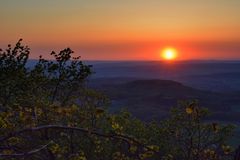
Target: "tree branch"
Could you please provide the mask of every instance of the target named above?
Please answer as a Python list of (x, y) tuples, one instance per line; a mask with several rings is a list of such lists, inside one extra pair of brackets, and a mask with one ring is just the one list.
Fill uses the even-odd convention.
[(48, 144), (42, 146), (42, 147), (32, 150), (28, 152), (23, 153), (9, 154), (0, 154), (0, 158), (13, 158), (26, 157), (34, 154), (41, 151), (42, 150), (48, 147), (48, 145), (52, 143), (53, 142), (49, 142)]
[(64, 126), (58, 125), (43, 125), (45, 126), (41, 126), (32, 128), (28, 128), (24, 129), (14, 132), (13, 132), (6, 136), (0, 139), (0, 143), (1, 143), (11, 138), (12, 137), (14, 137), (26, 132), (33, 132), (48, 129), (55, 129), (70, 130), (80, 132), (87, 134), (90, 134), (95, 135), (100, 137), (109, 138), (117, 139), (125, 141), (127, 143), (133, 142), (134, 143), (150, 151), (152, 151), (155, 153), (159, 153), (159, 152), (145, 145), (132, 137), (130, 137), (126, 135), (111, 133), (113, 134), (106, 134), (95, 131), (91, 131), (87, 129), (75, 127)]

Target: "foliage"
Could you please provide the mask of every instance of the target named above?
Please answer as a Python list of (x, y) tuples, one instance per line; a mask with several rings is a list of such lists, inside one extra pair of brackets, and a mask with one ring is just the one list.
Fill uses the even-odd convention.
[(85, 83), (92, 72), (91, 67), (82, 63), (79, 56), (71, 58), (73, 51), (68, 48), (63, 50), (58, 53), (52, 52), (51, 54), (55, 59), (51, 61), (40, 58), (33, 68), (27, 68), (28, 57), (30, 52), (29, 47), (21, 45), (21, 39), (13, 49), (10, 45), (5, 51), (0, 50), (0, 158), (5, 159), (34, 159), (38, 160), (47, 159), (91, 160), (98, 159), (108, 160), (113, 159), (119, 160), (152, 159), (173, 160), (182, 159), (186, 160), (225, 159), (232, 157), (233, 149), (226, 143), (231, 134), (234, 126), (225, 126), (215, 123), (208, 123), (203, 120), (208, 111), (199, 107), (197, 102), (186, 102), (173, 109), (170, 118), (159, 123), (157, 122), (146, 123), (132, 117), (128, 112), (124, 111), (118, 114), (111, 114), (107, 112), (109, 101), (106, 96), (94, 90), (87, 88)]

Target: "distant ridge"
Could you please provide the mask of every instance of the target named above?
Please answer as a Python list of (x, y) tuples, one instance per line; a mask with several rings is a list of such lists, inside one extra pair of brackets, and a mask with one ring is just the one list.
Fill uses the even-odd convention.
[[(159, 119), (166, 117), (169, 112), (170, 108), (177, 105), (179, 101), (186, 100), (198, 100), (201, 106), (209, 108), (211, 112), (213, 112), (212, 116), (215, 117), (214, 114), (221, 115), (221, 118), (225, 120), (234, 120), (238, 119), (237, 117), (240, 113), (235, 113), (235, 112), (232, 107), (240, 104), (239, 94), (227, 94), (197, 89), (184, 85), (183, 84), (172, 80), (150, 79), (141, 79), (137, 80), (112, 78), (102, 78), (95, 80), (94, 87), (103, 92), (112, 100), (111, 111), (117, 111), (123, 108), (127, 108), (134, 115), (144, 120)], [(229, 116), (232, 112), (236, 116)]]
[(167, 87), (180, 86), (178, 87), (183, 86), (182, 83), (177, 82), (172, 80), (167, 80), (153, 79), (149, 79), (147, 80), (136, 80), (126, 83), (127, 86), (132, 86), (141, 87), (143, 86), (150, 87), (154, 85), (156, 85), (156, 87), (162, 86), (160, 87)]

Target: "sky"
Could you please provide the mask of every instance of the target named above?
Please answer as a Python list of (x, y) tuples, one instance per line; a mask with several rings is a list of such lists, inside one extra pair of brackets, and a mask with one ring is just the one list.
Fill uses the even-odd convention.
[(164, 47), (173, 47), (177, 49), (179, 54), (178, 59), (181, 60), (201, 59), (206, 60), (233, 60), (240, 59), (240, 0), (40, 0), (0, 0), (0, 48), (6, 48), (7, 44), (15, 44), (22, 37), (25, 44), (31, 48), (31, 58), (37, 58), (40, 54), (47, 58), (50, 58), (49, 53), (53, 50), (58, 51), (67, 47), (71, 48), (75, 51), (75, 55), (80, 56), (86, 60), (161, 60), (160, 52)]

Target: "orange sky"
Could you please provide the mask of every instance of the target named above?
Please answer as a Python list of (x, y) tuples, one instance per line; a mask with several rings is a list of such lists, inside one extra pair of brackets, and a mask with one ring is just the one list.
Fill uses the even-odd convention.
[(110, 0), (73, 0), (69, 1), (63, 0), (54, 1), (44, 0), (39, 1), (35, 0), (1, 0), (0, 5), (0, 18), (1, 22), (0, 35), (0, 47), (4, 49), (7, 43), (15, 43), (19, 38), (23, 38), (25, 43), (29, 45), (32, 49), (32, 53), (31, 58), (35, 58), (42, 54), (47, 57), (50, 51), (62, 49), (65, 47), (71, 47), (79, 55), (84, 59), (101, 60), (159, 60), (161, 49), (168, 45), (179, 49), (179, 60), (194, 59), (240, 59), (240, 0), (234, 0), (155, 0), (120, 0), (116, 1)]

